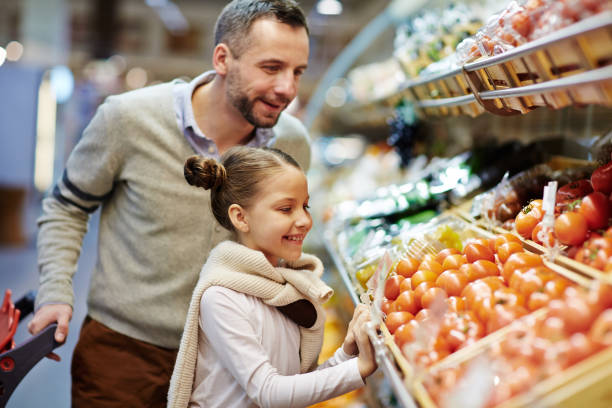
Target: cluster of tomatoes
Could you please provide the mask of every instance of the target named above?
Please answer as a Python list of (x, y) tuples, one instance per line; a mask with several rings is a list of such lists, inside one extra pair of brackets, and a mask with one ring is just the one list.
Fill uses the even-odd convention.
[[(487, 406), (494, 406), (528, 389), (541, 379), (549, 377), (583, 360), (601, 350), (612, 345), (612, 286), (596, 283), (588, 290), (577, 288), (566, 289), (561, 299), (551, 300), (543, 315), (537, 316), (533, 315), (516, 322), (500, 342), (496, 342), (489, 348), (487, 356), (491, 373), (496, 377), (496, 382), (491, 378), (492, 387)], [(433, 372), (425, 383), (429, 393), (439, 404), (443, 405), (445, 397), (465, 378), (465, 371), (470, 369), (469, 363)]]
[[(553, 299), (561, 298), (565, 290), (573, 283), (544, 266), (542, 258), (538, 255), (524, 251), (520, 239), (508, 232), (489, 239), (473, 239), (468, 241), (462, 251), (448, 247), (435, 255), (426, 255), (420, 260), (407, 256), (401, 260), (385, 282), (382, 310), (386, 317), (385, 323), (401, 350), (415, 339), (415, 332), (423, 322), (437, 319), (438, 332), (435, 339), (431, 338), (431, 344), (418, 357), (418, 363), (427, 366), (455, 351), (473, 343), (478, 339), (547, 304)], [(446, 304), (444, 315), (436, 316), (432, 311), (435, 301)]]
[(612, 228), (609, 227), (612, 214), (612, 162), (596, 169), (589, 179), (584, 179), (566, 184), (559, 189), (556, 196), (555, 217), (554, 228), (547, 235), (540, 232), (544, 227), (542, 221), (544, 214), (542, 208), (542, 200), (534, 200), (522, 209), (515, 219), (515, 229), (523, 237), (534, 241), (540, 244), (544, 243), (553, 247), (556, 238), (561, 244), (569, 246), (568, 255), (581, 262), (585, 263), (602, 270), (612, 270)]

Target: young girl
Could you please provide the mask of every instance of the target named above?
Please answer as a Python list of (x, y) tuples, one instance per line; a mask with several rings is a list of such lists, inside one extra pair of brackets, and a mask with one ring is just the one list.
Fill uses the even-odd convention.
[(342, 394), (364, 385), (364, 379), (375, 371), (376, 367), (372, 348), (364, 328), (370, 316), (365, 306), (356, 308), (344, 343), (328, 361), (316, 368), (317, 359), (321, 348), (325, 316), (321, 306), (332, 295), (332, 291), (320, 278), (323, 271), (320, 259), (302, 252), (302, 244), (313, 223), (307, 207), (309, 198), (306, 178), (299, 166), (291, 157), (278, 150), (235, 147), (225, 152), (220, 163), (212, 159), (190, 157), (185, 164), (185, 177), (189, 183), (211, 191), (211, 206), (216, 219), (224, 227), (234, 232), (237, 242), (223, 241), (212, 250), (203, 268), (191, 301), (168, 396), (169, 407), (304, 407)]

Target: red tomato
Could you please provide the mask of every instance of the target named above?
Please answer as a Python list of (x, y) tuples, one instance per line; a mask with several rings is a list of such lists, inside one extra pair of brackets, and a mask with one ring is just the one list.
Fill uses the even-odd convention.
[(381, 304), (381, 310), (385, 315), (389, 315), (387, 314), (391, 313), (391, 307), (393, 303), (391, 300), (384, 298)]
[(449, 296), (459, 296), (464, 288), (468, 282), (468, 277), (466, 273), (454, 269), (450, 269), (443, 272), (436, 280), (435, 285), (443, 289)]
[(556, 195), (556, 202), (566, 202), (575, 200), (579, 199), (592, 192), (593, 188), (590, 181), (586, 179), (581, 179), (567, 184), (559, 188)]
[(567, 364), (570, 366), (585, 359), (593, 354), (597, 351), (597, 345), (585, 334), (581, 332), (572, 334), (569, 340), (569, 346), (568, 359)]
[(598, 168), (592, 173), (591, 178), (591, 182), (592, 186), (595, 191), (599, 191), (608, 195), (608, 194), (612, 193), (612, 162), (611, 162)]
[(409, 321), (405, 324), (397, 328), (394, 334), (394, 338), (395, 342), (401, 349), (405, 344), (414, 341), (414, 336), (413, 332), (418, 326), (418, 322), (414, 319)]
[(450, 255), (456, 254), (460, 254), (460, 251), (455, 248), (446, 248), (442, 250), (436, 255), (436, 256), (435, 260), (439, 263), (443, 265), (444, 260)]
[(583, 243), (587, 237), (588, 227), (585, 217), (581, 214), (576, 212), (565, 212), (555, 219), (554, 232), (561, 243), (568, 245), (579, 245)]
[[(584, 197), (580, 205), (579, 212), (583, 215), (586, 220), (587, 224), (590, 229), (600, 229), (608, 226), (608, 221), (610, 217), (610, 210), (608, 196), (603, 194), (602, 192), (596, 191)], [(612, 171), (610, 173), (612, 176)]]
[(400, 285), (405, 278), (400, 275), (391, 275), (386, 279), (384, 289), (384, 296), (388, 299), (393, 301), (397, 298), (400, 292)]
[(523, 246), (520, 242), (516, 242), (512, 241), (513, 242), (508, 242), (501, 244), (498, 248), (497, 254), (500, 262), (505, 263), (510, 255), (517, 252), (524, 252)]
[(401, 259), (398, 264), (396, 268), (397, 273), (407, 278), (411, 277), (418, 269), (419, 261), (412, 257), (408, 256)]
[(427, 309), (431, 308), (434, 302), (443, 302), (448, 296), (446, 292), (442, 289), (437, 287), (433, 287), (427, 290), (426, 290), (421, 298), (421, 303), (422, 307)]
[(397, 312), (401, 311), (405, 311), (410, 313), (414, 315), (418, 310), (418, 306), (416, 302), (414, 292), (412, 291), (405, 291), (400, 293), (396, 300), (394, 302), (391, 309)]
[(391, 334), (394, 334), (397, 329), (402, 325), (406, 323), (414, 318), (413, 314), (405, 311), (400, 311), (398, 312), (392, 312), (388, 314), (385, 320), (385, 324)]
[(493, 252), (486, 246), (476, 243), (470, 243), (465, 246), (464, 250), (464, 254), (466, 258), (469, 263), (473, 263), (478, 260), (487, 260), (492, 262), (496, 261)]
[(565, 299), (565, 309), (563, 315), (561, 317), (564, 321), (566, 330), (570, 333), (585, 331), (589, 328), (597, 316), (593, 307), (588, 304), (586, 300), (578, 296)]

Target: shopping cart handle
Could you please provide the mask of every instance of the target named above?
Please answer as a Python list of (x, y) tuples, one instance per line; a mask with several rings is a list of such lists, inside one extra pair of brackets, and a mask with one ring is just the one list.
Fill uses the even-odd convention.
[(22, 344), (4, 353), (0, 354), (0, 407), (4, 407), (14, 390), (29, 371), (46, 355), (62, 344), (55, 341), (54, 336), (57, 324), (52, 324)]

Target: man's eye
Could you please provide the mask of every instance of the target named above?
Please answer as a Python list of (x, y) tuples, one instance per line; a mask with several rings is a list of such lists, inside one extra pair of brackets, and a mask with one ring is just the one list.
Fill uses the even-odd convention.
[(306, 204), (302, 207), (306, 210), (310, 209), (310, 206), (307, 204)]

